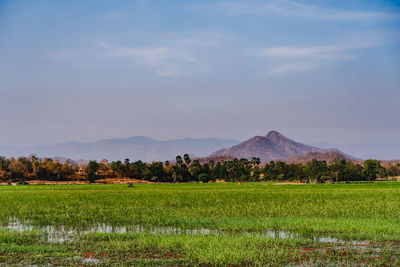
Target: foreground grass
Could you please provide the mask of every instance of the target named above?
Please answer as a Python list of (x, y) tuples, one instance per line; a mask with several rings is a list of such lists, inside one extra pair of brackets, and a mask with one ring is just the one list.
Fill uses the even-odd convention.
[[(152, 235), (148, 233), (105, 234), (95, 233), (81, 235), (72, 241), (63, 243), (49, 243), (38, 230), (19, 233), (8, 230), (0, 230), (0, 262), (25, 263), (82, 264), (82, 259), (88, 256), (104, 259), (103, 263), (149, 264), (196, 265), (204, 264), (217, 265), (270, 265), (311, 263), (324, 265), (328, 262), (347, 264), (366, 262), (376, 264), (397, 265), (399, 257), (400, 229), (400, 182), (382, 182), (369, 184), (301, 185), (248, 184), (240, 186), (235, 184), (173, 184), (137, 185), (133, 188), (120, 185), (8, 186), (0, 187), (0, 224), (5, 226), (15, 219), (37, 226), (53, 225), (80, 229), (103, 223), (115, 226), (143, 225), (144, 227), (167, 226), (183, 229), (217, 229), (225, 232), (223, 236), (207, 235), (174, 235), (168, 234)], [(371, 240), (374, 248), (361, 250), (349, 246), (341, 247), (336, 244), (324, 244), (310, 239), (318, 236), (323, 237), (327, 236), (348, 240)], [(275, 239), (266, 237), (263, 233), (268, 230), (283, 231), (299, 233), (309, 239)]]
[(374, 249), (360, 250), (354, 247), (337, 247), (330, 245), (322, 245), (312, 241), (265, 238), (257, 235), (247, 236), (234, 235), (227, 236), (150, 235), (145, 233), (137, 234), (92, 234), (84, 235), (74, 242), (59, 244), (49, 244), (43, 241), (38, 233), (32, 232), (19, 233), (11, 231), (0, 231), (0, 263), (5, 262), (9, 264), (27, 264), (80, 265), (84, 264), (119, 265), (169, 265), (174, 266), (181, 265), (185, 266), (212, 265), (249, 266), (260, 265), (264, 266), (291, 265), (303, 265), (324, 266), (328, 264), (351, 265), (366, 263), (370, 265), (377, 265), (396, 266), (400, 264), (400, 250), (393, 251), (393, 246), (398, 244), (389, 244), (377, 253)]
[(342, 238), (388, 240), (400, 240), (400, 182), (389, 183), (326, 185), (301, 185), (285, 186), (254, 184), (239, 186), (235, 184), (189, 184), (137, 185), (133, 188), (118, 185), (80, 186), (52, 186), (34, 186), (0, 187), (0, 224), (7, 225), (12, 217), (35, 225), (62, 225), (74, 227), (83, 227), (103, 223), (114, 225), (157, 225), (179, 227), (189, 229), (205, 228), (232, 231), (244, 231), (283, 230), (297, 232), (327, 235)]

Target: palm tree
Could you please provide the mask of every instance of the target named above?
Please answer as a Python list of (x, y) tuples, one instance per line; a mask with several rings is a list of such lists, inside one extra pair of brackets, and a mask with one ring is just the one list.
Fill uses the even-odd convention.
[(189, 166), (191, 162), (190, 156), (188, 154), (184, 154), (184, 160), (187, 166), (188, 165)]

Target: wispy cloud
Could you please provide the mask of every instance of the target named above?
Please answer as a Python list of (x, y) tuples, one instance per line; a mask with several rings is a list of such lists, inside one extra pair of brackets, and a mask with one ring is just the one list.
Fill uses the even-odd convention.
[(369, 48), (379, 46), (379, 42), (373, 42), (361, 42), (359, 43), (355, 42), (347, 44), (343, 44), (324, 46), (288, 46), (274, 47), (263, 49), (258, 50), (258, 54), (261, 56), (281, 58), (299, 58), (303, 57), (322, 58), (355, 58), (351, 55), (345, 55), (348, 51)]
[(143, 65), (153, 70), (159, 76), (178, 77), (183, 76), (200, 74), (208, 71), (212, 68), (205, 59), (211, 50), (220, 46), (223, 42), (224, 37), (216, 33), (198, 33), (190, 35), (175, 34), (171, 34), (162, 41), (160, 39), (151, 41), (152, 44), (141, 46), (133, 46), (113, 44), (105, 41), (99, 41), (98, 44), (102, 49), (101, 56), (106, 57), (131, 58), (136, 65)]
[(310, 70), (316, 67), (316, 65), (312, 63), (306, 62), (295, 62), (291, 63), (278, 66), (272, 68), (268, 71), (268, 75), (272, 76), (276, 76), (285, 74), (289, 72), (302, 71)]
[[(392, 12), (382, 12), (359, 10), (346, 10), (322, 7), (321, 6), (304, 4), (295, 1), (274, 0), (270, 1), (230, 1), (214, 4), (207, 10), (213, 12), (217, 11), (226, 13), (230, 15), (276, 15), (288, 17), (298, 17), (312, 19), (323, 20), (340, 21), (344, 20), (348, 21), (363, 20), (361, 21), (370, 20), (375, 20), (400, 18), (400, 14)], [(198, 6), (197, 8), (193, 7), (192, 10), (206, 10), (205, 6)]]
[[(66, 60), (73, 59), (69, 62), (77, 62), (75, 67), (81, 67), (82, 63), (85, 67), (98, 68), (114, 66), (120, 68), (146, 68), (154, 72), (157, 76), (172, 77), (178, 77), (196, 75), (202, 74), (210, 71), (212, 67), (209, 61), (225, 42), (226, 36), (218, 33), (208, 32), (194, 32), (188, 33), (168, 32), (170, 33), (150, 34), (136, 34), (132, 35), (132, 40), (136, 40), (137, 45), (122, 43), (114, 41), (98, 40), (90, 47), (75, 49), (68, 49), (52, 53), (48, 53), (48, 57), (54, 60)], [(108, 65), (104, 65), (105, 61)]]
[(287, 47), (283, 46), (281, 47), (275, 47), (263, 49), (259, 51), (259, 54), (263, 56), (272, 57), (292, 58), (295, 57), (330, 57), (331, 53), (339, 50), (339, 48), (334, 46), (326, 46), (304, 47)]
[(267, 58), (273, 66), (268, 72), (271, 75), (280, 75), (287, 72), (300, 71), (305, 71), (310, 70), (333, 61), (348, 60), (353, 60), (358, 58), (352, 53), (356, 50), (372, 48), (384, 45), (391, 42), (389, 40), (373, 38), (369, 40), (356, 34), (357, 40), (351, 39), (344, 43), (322, 46), (282, 46), (253, 50), (253, 55), (263, 58)]
[(157, 75), (162, 76), (177, 77), (192, 74), (206, 70), (209, 68), (207, 65), (199, 63), (197, 58), (188, 51), (186, 50), (181, 50), (168, 46), (137, 47), (113, 45), (103, 41), (99, 41), (99, 46), (104, 49), (104, 54), (101, 56), (110, 57), (114, 57), (131, 58), (135, 60), (135, 63), (142, 64), (154, 70)]

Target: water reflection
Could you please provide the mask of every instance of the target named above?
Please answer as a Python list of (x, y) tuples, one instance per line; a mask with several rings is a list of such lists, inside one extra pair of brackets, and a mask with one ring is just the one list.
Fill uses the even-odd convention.
[[(141, 225), (119, 226), (115, 226), (104, 223), (81, 229), (62, 226), (36, 226), (26, 223), (24, 223), (17, 219), (13, 219), (6, 227), (0, 227), (0, 229), (4, 228), (21, 232), (34, 230), (39, 231), (47, 242), (56, 243), (61, 243), (76, 240), (81, 235), (92, 233), (146, 233), (154, 235), (161, 235), (165, 234), (174, 235), (209, 235), (222, 236), (232, 234), (232, 232), (204, 228), (196, 229), (184, 229), (179, 227), (161, 226), (147, 226)], [(369, 246), (369, 241), (346, 241), (330, 237), (315, 237), (308, 235), (306, 236), (301, 234), (282, 231), (270, 231), (258, 232), (243, 231), (233, 233), (250, 236), (251, 235), (261, 235), (272, 238), (279, 239), (291, 239), (312, 240), (323, 243), (344, 244), (350, 244), (356, 246), (365, 247)]]

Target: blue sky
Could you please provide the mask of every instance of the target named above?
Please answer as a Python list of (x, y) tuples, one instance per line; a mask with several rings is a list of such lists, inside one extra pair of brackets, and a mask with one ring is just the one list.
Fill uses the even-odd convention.
[(89, 141), (107, 138), (140, 135), (161, 139), (185, 137), (220, 137), (241, 140), (275, 129), (292, 138), (307, 143), (362, 144), (379, 142), (400, 144), (400, 1), (116, 1), (39, 1), (0, 0), (0, 145), (48, 144), (72, 140)]

